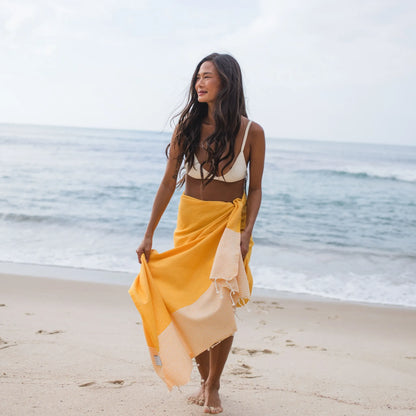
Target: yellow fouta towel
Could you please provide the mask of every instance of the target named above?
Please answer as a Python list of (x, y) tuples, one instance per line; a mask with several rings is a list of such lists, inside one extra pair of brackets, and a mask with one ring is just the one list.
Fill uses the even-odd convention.
[(236, 199), (232, 202), (212, 201), (204, 201), (182, 194), (178, 211), (177, 227), (174, 234), (174, 248), (162, 253), (152, 250), (148, 262), (142, 254), (142, 265), (139, 273), (128, 291), (142, 317), (143, 327), (153, 364), (157, 373), (166, 383), (169, 389), (185, 384), (189, 381), (192, 369), (192, 358), (233, 334), (236, 330), (234, 307), (244, 305), (249, 299), (252, 288), (252, 276), (248, 265), (253, 243), (251, 239), (249, 252), (243, 261), (240, 248), (240, 232), (245, 224), (245, 196)]

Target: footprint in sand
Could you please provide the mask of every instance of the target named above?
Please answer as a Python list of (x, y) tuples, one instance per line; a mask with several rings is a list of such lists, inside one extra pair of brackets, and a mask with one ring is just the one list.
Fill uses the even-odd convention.
[(7, 305), (5, 304), (0, 304), (0, 307), (5, 307)]
[(0, 349), (5, 349), (11, 347), (19, 345), (17, 344), (8, 344), (6, 345), (0, 346)]
[(238, 365), (234, 366), (230, 371), (231, 374), (239, 376), (243, 378), (257, 378), (261, 376), (257, 375), (253, 375), (251, 371), (252, 367), (244, 363), (239, 362)]
[(119, 379), (121, 380), (116, 380), (106, 381), (106, 383), (112, 384), (116, 386), (123, 386), (125, 382), (126, 381)]
[(38, 334), (48, 335), (62, 333), (65, 331), (59, 330), (55, 330), (51, 331), (41, 330), (43, 329), (39, 330), (35, 333)]
[(239, 363), (230, 370), (231, 374), (236, 375), (243, 376), (250, 375), (251, 373), (251, 369), (252, 367), (244, 363)]
[(235, 347), (232, 350), (232, 354), (248, 355), (251, 356), (261, 354), (275, 354), (274, 352), (268, 349), (259, 350), (257, 349), (247, 349)]
[(77, 385), (80, 387), (89, 387), (94, 386), (94, 388), (109, 388), (107, 387), (114, 388), (118, 388), (125, 387), (134, 383), (130, 383), (126, 384), (125, 380), (121, 379), (115, 379), (117, 380), (112, 380), (106, 381), (102, 383), (97, 383), (96, 381), (92, 381), (84, 383)]
[(295, 347), (296, 345), (292, 340), (288, 339), (284, 342), (286, 342), (286, 346), (289, 347)]
[(89, 382), (77, 385), (80, 387), (86, 387), (91, 386), (97, 384), (93, 381)]
[(19, 345), (15, 343), (9, 344), (11, 343), (9, 343), (5, 340), (1, 338), (0, 339), (0, 349), (5, 349), (11, 347)]
[(263, 304), (259, 304), (255, 306), (258, 313), (263, 313), (261, 314), (268, 315), (270, 313), (270, 309), (269, 305)]
[(268, 312), (272, 309), (284, 309), (284, 307), (280, 306), (278, 302), (274, 301), (270, 302), (270, 303), (263, 301), (252, 301), (253, 304), (257, 305), (257, 309), (263, 312), (269, 313)]
[(327, 349), (322, 347), (314, 346), (309, 346), (309, 345), (304, 348), (306, 348), (312, 350), (327, 351)]

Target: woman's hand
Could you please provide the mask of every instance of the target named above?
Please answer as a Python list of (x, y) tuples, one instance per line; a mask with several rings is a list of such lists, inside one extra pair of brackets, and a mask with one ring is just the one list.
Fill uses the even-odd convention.
[(139, 246), (136, 251), (138, 258), (139, 263), (141, 264), (141, 257), (144, 252), (146, 260), (147, 261), (149, 261), (149, 258), (152, 247), (152, 239), (151, 237), (147, 237), (145, 236), (142, 242)]
[(242, 230), (240, 236), (241, 236), (240, 241), (240, 247), (243, 260), (244, 260), (249, 250), (249, 246), (251, 235), (252, 234), (245, 230)]

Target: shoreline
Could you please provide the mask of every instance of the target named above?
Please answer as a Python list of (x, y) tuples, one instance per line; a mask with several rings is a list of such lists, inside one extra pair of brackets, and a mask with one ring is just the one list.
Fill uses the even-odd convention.
[[(223, 374), (221, 393), (225, 416), (240, 416), (242, 407), (246, 416), (269, 415), (342, 416), (346, 415), (369, 416), (406, 416), (416, 411), (416, 337), (414, 329), (416, 309), (377, 307), (350, 302), (328, 301), (284, 297), (273, 298), (254, 295), (248, 304), (236, 312), (238, 330)], [(125, 416), (202, 415), (201, 407), (186, 404), (186, 397), (198, 388), (199, 381), (195, 366), (190, 383), (169, 393), (153, 369), (146, 344), (140, 317), (125, 287), (121, 285), (59, 279), (47, 277), (22, 276), (0, 273), (0, 352), (2, 363), (0, 413), (7, 416), (31, 415), (36, 416), (74, 416), (80, 414), (121, 414)]]
[[(85, 282), (114, 285), (129, 288), (135, 277), (135, 274), (123, 271), (116, 271), (100, 269), (93, 269), (67, 266), (47, 265), (28, 263), (19, 263), (0, 261), (0, 275), (9, 275), (46, 278), (81, 282)], [(368, 302), (356, 300), (349, 300), (306, 293), (294, 292), (262, 288), (254, 286), (252, 297), (278, 298), (322, 302), (343, 303), (384, 308), (401, 308), (405, 309), (416, 310), (416, 306), (405, 305), (375, 302)]]

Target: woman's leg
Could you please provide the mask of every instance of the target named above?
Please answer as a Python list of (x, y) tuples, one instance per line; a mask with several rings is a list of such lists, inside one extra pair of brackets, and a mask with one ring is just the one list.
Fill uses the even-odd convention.
[(209, 350), (209, 373), (207, 379), (205, 379), (205, 394), (204, 413), (218, 413), (222, 412), (221, 402), (219, 397), (220, 379), (224, 366), (229, 354), (233, 340), (233, 336), (230, 336)]
[(196, 362), (197, 364), (198, 370), (201, 376), (201, 386), (199, 390), (195, 393), (188, 397), (188, 402), (190, 403), (197, 404), (203, 406), (205, 402), (205, 383), (208, 378), (209, 374), (210, 366), (210, 354), (208, 350), (207, 350), (195, 357)]

